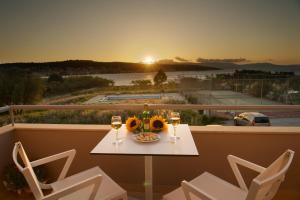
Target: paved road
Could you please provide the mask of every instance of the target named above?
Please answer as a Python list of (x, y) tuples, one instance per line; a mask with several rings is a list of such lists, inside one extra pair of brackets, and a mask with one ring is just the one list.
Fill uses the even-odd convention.
[(274, 126), (300, 126), (300, 118), (274, 118), (276, 119), (271, 119), (271, 124)]

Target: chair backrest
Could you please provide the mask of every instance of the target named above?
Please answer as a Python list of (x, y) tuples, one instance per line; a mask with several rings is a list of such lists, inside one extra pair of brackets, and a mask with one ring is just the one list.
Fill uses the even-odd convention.
[(285, 175), (290, 166), (291, 163), (293, 159), (294, 153), (292, 150), (288, 150), (284, 153), (277, 159), (267, 168), (255, 178), (253, 180), (251, 183), (248, 194), (246, 200), (271, 200), (276, 194), (279, 188), (280, 184), (284, 181)]
[[(13, 151), (13, 160), (19, 170), (24, 176), (30, 188), (33, 193), (34, 197), (38, 200), (42, 199), (44, 197), (43, 193), (39, 184), (39, 182), (35, 174), (30, 162), (22, 145), (21, 142), (16, 142)], [(24, 167), (18, 162), (18, 155), (19, 155), (23, 163)]]

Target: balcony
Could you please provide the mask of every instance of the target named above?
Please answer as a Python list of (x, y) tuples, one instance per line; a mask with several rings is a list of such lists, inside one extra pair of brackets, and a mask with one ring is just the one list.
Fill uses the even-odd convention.
[[(237, 184), (225, 157), (230, 153), (256, 163), (263, 166), (267, 166), (285, 150), (289, 148), (295, 151), (296, 153), (293, 163), (275, 199), (279, 200), (283, 199), (296, 200), (300, 199), (300, 158), (297, 153), (300, 152), (300, 127), (244, 127), (222, 126), (218, 127), (210, 126), (191, 126), (190, 128), (200, 155), (199, 157), (189, 157), (157, 156), (153, 157), (153, 175), (155, 199), (159, 199), (164, 194), (178, 187), (183, 179), (189, 180), (205, 171), (208, 171), (232, 183)], [(103, 109), (100, 106), (16, 106), (5, 109), (10, 110), (13, 124), (6, 125), (0, 128), (0, 174), (2, 174), (5, 166), (12, 162), (11, 153), (15, 141), (21, 141), (26, 149), (30, 159), (36, 159), (71, 149), (77, 149), (77, 154), (70, 170), (70, 175), (94, 166), (98, 165), (119, 184), (128, 191), (129, 196), (139, 199), (143, 199), (144, 185), (144, 158), (140, 156), (92, 155), (88, 154), (110, 129), (110, 126), (106, 125), (52, 124), (30, 124), (14, 123), (12, 111), (15, 109), (33, 110), (46, 109)], [(167, 109), (188, 109), (241, 110), (262, 109), (262, 107), (248, 106), (236, 107), (232, 106), (227, 108), (216, 106), (206, 107), (202, 105), (163, 105)], [(0, 199), (25, 199), (5, 190), (1, 183), (0, 190)], [(48, 166), (47, 171), (50, 177), (55, 177), (58, 169), (62, 165), (61, 161)], [(274, 109), (291, 110), (299, 109), (299, 106), (293, 106), (273, 107), (263, 106), (264, 110)], [(256, 174), (243, 169), (242, 171), (248, 183)], [(127, 108), (123, 105), (113, 106), (109, 105), (104, 109), (120, 109)], [(136, 105), (131, 108), (137, 110), (142, 109), (142, 105)], [(152, 108), (161, 109), (161, 105), (152, 105)]]

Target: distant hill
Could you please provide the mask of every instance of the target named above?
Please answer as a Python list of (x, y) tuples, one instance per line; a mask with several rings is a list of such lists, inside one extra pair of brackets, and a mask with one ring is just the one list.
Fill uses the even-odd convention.
[(217, 68), (221, 69), (225, 69), (244, 70), (242, 69), (251, 70), (271, 71), (275, 72), (282, 71), (292, 72), (290, 71), (296, 72), (300, 72), (300, 64), (292, 65), (281, 65), (269, 63), (255, 63), (243, 64), (239, 64), (224, 62), (206, 62), (204, 63), (200, 63), (203, 65)]
[(7, 69), (22, 69), (31, 72), (36, 73), (42, 76), (47, 76), (53, 73), (58, 73), (62, 75), (80, 75), (95, 74), (118, 73), (154, 72), (157, 71), (161, 68), (166, 72), (173, 71), (193, 71), (216, 70), (241, 70), (245, 69), (248, 70), (275, 71), (284, 71), (289, 72), (293, 71), (297, 74), (300, 74), (300, 65), (280, 65), (269, 63), (259, 63), (239, 64), (224, 62), (185, 63), (183, 62), (163, 63), (148, 65), (141, 63), (115, 62), (99, 62), (88, 60), (69, 60), (65, 61), (50, 62), (36, 63), (12, 63), (0, 64), (0, 71)]
[(253, 63), (249, 64), (245, 64), (240, 66), (244, 69), (255, 70), (273, 71), (300, 71), (300, 64), (298, 65), (278, 65), (270, 63)]
[(62, 75), (80, 75), (93, 74), (116, 73), (125, 73), (148, 72), (152, 72), (157, 71), (161, 68), (165, 71), (190, 71), (213, 70), (218, 70), (218, 68), (210, 66), (206, 66), (201, 64), (177, 63), (167, 64), (156, 64), (148, 65), (141, 63), (112, 62), (99, 62), (87, 60), (69, 60), (67, 61), (48, 62), (38, 63), (12, 63), (0, 64), (0, 71), (7, 69), (22, 69), (31, 72), (37, 73), (43, 76), (49, 75), (53, 73), (58, 73)]

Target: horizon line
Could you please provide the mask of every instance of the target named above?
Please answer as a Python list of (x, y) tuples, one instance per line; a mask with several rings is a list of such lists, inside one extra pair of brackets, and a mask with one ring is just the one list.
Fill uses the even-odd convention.
[[(161, 59), (150, 65), (160, 64), (164, 65), (165, 64), (206, 64), (206, 63), (210, 64), (214, 63), (215, 64), (232, 64), (237, 65), (256, 64), (271, 64), (276, 65), (289, 66), (300, 65), (300, 63), (294, 63), (286, 64), (278, 63), (270, 61), (257, 61), (239, 62), (229, 62), (223, 61), (225, 62), (214, 60), (216, 61), (207, 61), (203, 62), (191, 61), (182, 62), (171, 59), (170, 60), (169, 58), (170, 62), (159, 62), (164, 60), (166, 59)], [(0, 65), (11, 64), (27, 64), (32, 63), (36, 64), (41, 63), (51, 63), (58, 62), (77, 61), (88, 61), (102, 63), (126, 63), (139, 64), (143, 64), (147, 65), (147, 64), (142, 62), (142, 61), (137, 62), (123, 61), (104, 61), (88, 59), (66, 59), (64, 60), (59, 60), (39, 61), (25, 61), (5, 62), (1, 62), (0, 60)]]

